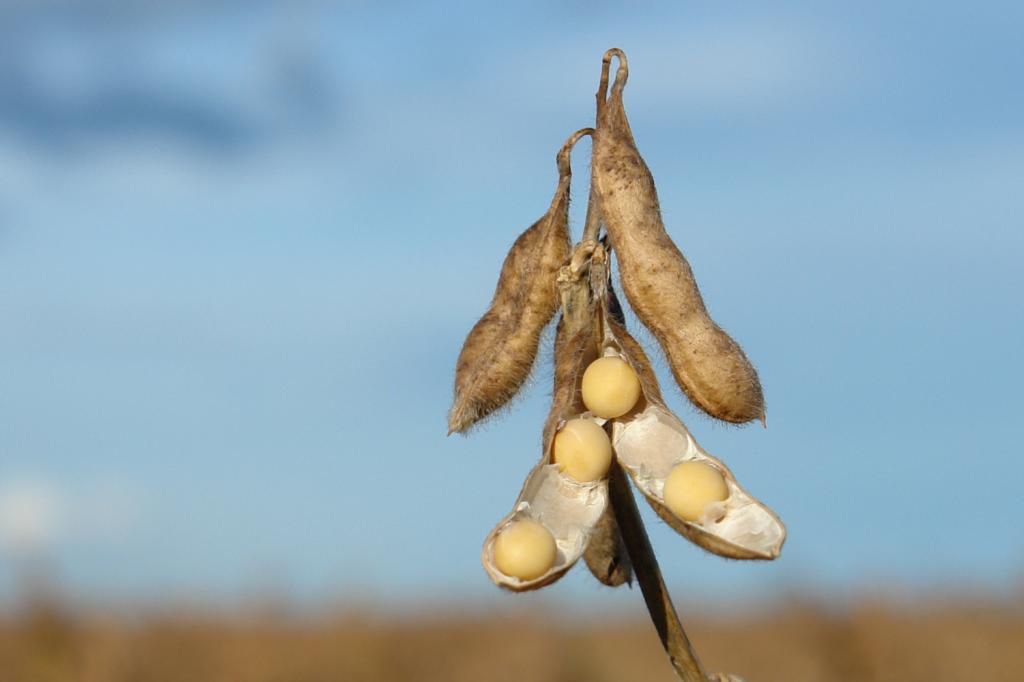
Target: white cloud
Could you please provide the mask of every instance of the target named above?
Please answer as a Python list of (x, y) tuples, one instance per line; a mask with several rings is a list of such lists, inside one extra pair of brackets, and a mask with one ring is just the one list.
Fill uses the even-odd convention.
[(138, 528), (143, 518), (145, 498), (143, 489), (131, 481), (103, 478), (81, 482), (73, 486), (60, 486), (40, 476), (0, 479), (0, 550), (22, 555), (46, 552), (58, 543), (71, 540), (89, 543), (119, 541)]
[(56, 489), (45, 481), (33, 479), (18, 479), (0, 482), (0, 547), (14, 554), (29, 554), (47, 549), (57, 538), (61, 513), (61, 498)]

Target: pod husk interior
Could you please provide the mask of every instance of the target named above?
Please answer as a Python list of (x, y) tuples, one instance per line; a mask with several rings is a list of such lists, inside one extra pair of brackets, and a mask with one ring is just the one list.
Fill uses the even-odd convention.
[[(612, 421), (612, 443), (618, 460), (661, 518), (678, 532), (708, 551), (728, 558), (769, 560), (778, 557), (786, 537), (785, 528), (780, 519), (766, 506), (748, 493), (725, 465), (702, 449), (685, 426), (661, 401), (649, 362), (635, 342), (624, 329), (605, 315), (602, 356), (619, 356), (636, 368), (645, 394), (632, 412)], [(714, 467), (722, 473), (730, 494), (725, 501), (710, 505), (706, 514), (696, 522), (689, 522), (673, 514), (664, 503), (663, 495), (664, 481), (676, 465), (691, 460), (701, 461)]]
[[(533, 590), (554, 582), (568, 571), (583, 554), (591, 533), (605, 509), (608, 497), (607, 479), (583, 484), (560, 472), (558, 466), (550, 463), (550, 458), (546, 451), (544, 458), (530, 473), (512, 511), (502, 519), (485, 539), (482, 554), (482, 564), (494, 583), (501, 587), (515, 591)], [(500, 532), (511, 523), (522, 519), (528, 519), (543, 524), (554, 538), (557, 550), (554, 564), (548, 572), (538, 578), (527, 581), (503, 574), (494, 563), (494, 542)]]

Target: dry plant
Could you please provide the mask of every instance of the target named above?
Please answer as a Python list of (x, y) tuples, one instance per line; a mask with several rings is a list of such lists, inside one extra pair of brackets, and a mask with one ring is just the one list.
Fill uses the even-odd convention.
[[(689, 682), (740, 678), (704, 672), (669, 597), (626, 477), (630, 478), (661, 518), (679, 533), (709, 552), (732, 559), (776, 559), (786, 538), (785, 528), (777, 516), (744, 489), (725, 465), (702, 449), (679, 418), (667, 408), (646, 352), (626, 329), (623, 310), (611, 283), (611, 256), (617, 258), (622, 288), (630, 307), (661, 344), (679, 387), (693, 403), (713, 417), (737, 424), (765, 418), (764, 400), (757, 373), (741, 349), (709, 316), (689, 265), (664, 228), (653, 178), (633, 140), (621, 97), (629, 72), (624, 52), (614, 48), (603, 55), (595, 126), (574, 132), (557, 154), (559, 183), (548, 213), (518, 238), (505, 260), (490, 308), (469, 333), (458, 360), (448, 432), (463, 432), (501, 407), (519, 391), (535, 360), (542, 329), (560, 308), (554, 351), (555, 366), (552, 405), (543, 429), (542, 452), (511, 511), (488, 534), (482, 550), (482, 564), (495, 585), (517, 592), (537, 589), (560, 579), (582, 556), (596, 579), (612, 587), (631, 582), (634, 573), (663, 645), (679, 678)], [(585, 135), (593, 137), (592, 180), (583, 237), (573, 248), (568, 227), (571, 149)], [(609, 71), (613, 57), (620, 63), (609, 95)]]
[[(475, 615), (465, 611), (404, 610), (399, 618), (385, 616), (371, 604), (301, 614), (259, 604), (228, 611), (134, 608), (125, 613), (54, 607), (14, 614), (0, 613), (0, 679), (4, 682), (519, 682), (669, 682), (677, 677), (658, 657), (658, 642), (649, 636), (649, 626), (632, 618), (568, 619), (538, 601), (523, 609), (521, 602), (508, 609)], [(756, 672), (759, 682), (1020, 682), (1024, 661), (1024, 595), (998, 597), (923, 595), (909, 603), (905, 596), (862, 595), (845, 606), (804, 596), (743, 613), (688, 615), (687, 627), (708, 666)]]

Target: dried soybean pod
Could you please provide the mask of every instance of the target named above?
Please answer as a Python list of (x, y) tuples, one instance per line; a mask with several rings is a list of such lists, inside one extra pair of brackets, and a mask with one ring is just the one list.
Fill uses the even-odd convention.
[(632, 582), (632, 565), (610, 502), (609, 502), (589, 539), (583, 557), (590, 571), (598, 581), (611, 587), (615, 587)]
[[(592, 309), (587, 315), (570, 314), (586, 306), (594, 307), (597, 299), (591, 293), (593, 284), (583, 285), (582, 275), (601, 276), (583, 272), (588, 264), (586, 259), (604, 264), (605, 254), (603, 247), (592, 241), (584, 241), (576, 250), (569, 265), (563, 268), (559, 276), (559, 284), (562, 294), (563, 308), (568, 314), (560, 321), (556, 346), (561, 353), (572, 352), (576, 357), (556, 358), (556, 370), (553, 405), (562, 404), (569, 407), (565, 415), (584, 409), (578, 387), (583, 371), (597, 356), (599, 342), (596, 312)], [(583, 556), (589, 570), (602, 583), (612, 587), (632, 582), (632, 567), (610, 503), (591, 533)], [(552, 432), (556, 427), (560, 417), (553, 412), (549, 418), (545, 436), (553, 438)], [(561, 337), (569, 326), (577, 336), (573, 345), (565, 344)]]
[[(613, 587), (632, 582), (632, 565), (614, 513), (610, 499), (608, 507), (595, 528), (584, 555), (587, 566), (596, 579), (606, 585)], [(624, 325), (623, 312), (609, 280), (608, 258), (605, 246), (601, 243), (593, 248), (590, 266), (590, 286), (593, 298), (598, 304), (603, 299), (608, 299), (605, 313), (610, 315), (615, 322)], [(605, 323), (600, 310), (595, 317), (599, 330)], [(592, 202), (588, 209), (588, 223), (595, 208)]]
[[(494, 583), (500, 587), (517, 592), (534, 590), (554, 582), (567, 572), (582, 556), (607, 504), (607, 480), (579, 483), (560, 473), (557, 465), (551, 464), (549, 455), (546, 449), (540, 461), (529, 474), (512, 510), (494, 528), (485, 539), (481, 554), (482, 565)], [(520, 521), (532, 521), (543, 526), (552, 536), (556, 549), (554, 559), (546, 571), (538, 575), (524, 578), (504, 573), (499, 567), (495, 553), (497, 539), (503, 531)]]
[(555, 281), (559, 269), (570, 255), (571, 241), (568, 225), (569, 192), (571, 176), (570, 153), (573, 146), (581, 137), (593, 133), (590, 128), (577, 131), (565, 143), (556, 156), (559, 178), (558, 186), (548, 212), (516, 240), (505, 259), (490, 307), (469, 333), (457, 360), (453, 403), (448, 416), (449, 433), (462, 432), (504, 405), (517, 393), (528, 376), (534, 363), (541, 333), (556, 312), (559, 304)]
[[(710, 318), (688, 262), (669, 236), (663, 225), (654, 180), (637, 148), (623, 107), (622, 94), (629, 73), (625, 54), (613, 48), (604, 54), (600, 84), (597, 95), (597, 125), (593, 136), (592, 181), (597, 191), (597, 206), (616, 253), (624, 293), (642, 323), (652, 331), (665, 352), (676, 381), (691, 401), (711, 416), (736, 424), (766, 417), (763, 396), (757, 373), (738, 344)], [(613, 56), (620, 60), (611, 93), (607, 98), (609, 67)]]
[[(785, 527), (773, 511), (743, 488), (726, 465), (703, 450), (679, 419), (657, 398), (657, 383), (647, 358), (640, 347), (624, 328), (612, 322), (608, 327), (602, 354), (616, 353), (631, 364), (637, 372), (644, 390), (640, 403), (632, 413), (612, 421), (612, 440), (618, 461), (659, 516), (678, 532), (705, 550), (726, 558), (771, 560), (778, 557), (786, 537)], [(690, 461), (700, 462), (716, 468), (724, 479), (728, 490), (728, 497), (711, 511), (715, 513), (697, 521), (689, 521), (674, 514), (664, 500), (664, 484), (676, 465)]]
[(597, 357), (600, 343), (599, 331), (596, 323), (597, 305), (586, 277), (590, 255), (596, 246), (591, 242), (585, 242), (576, 247), (568, 264), (559, 269), (556, 284), (563, 311), (556, 329), (554, 356), (554, 377), (552, 391), (552, 404), (544, 427), (542, 439), (545, 451), (549, 451), (555, 434), (562, 422), (585, 412), (580, 390), (580, 381), (585, 368)]
[[(570, 264), (559, 271), (558, 286), (563, 304), (563, 313), (559, 322), (555, 346), (555, 386), (551, 409), (545, 424), (541, 460), (530, 473), (512, 510), (498, 523), (485, 540), (481, 555), (482, 564), (494, 583), (503, 588), (518, 592), (537, 589), (556, 581), (570, 569), (584, 553), (596, 531), (607, 505), (607, 479), (579, 482), (564, 474), (552, 460), (553, 438), (566, 419), (578, 417), (583, 411), (578, 387), (583, 368), (597, 356), (598, 338), (594, 321), (595, 309), (586, 281)], [(544, 527), (553, 539), (556, 547), (553, 561), (544, 573), (524, 578), (504, 573), (499, 566), (496, 542), (501, 534), (521, 521), (531, 521)]]
[(593, 327), (573, 331), (569, 323), (561, 319), (556, 332), (555, 355), (555, 373), (552, 403), (543, 432), (543, 441), (545, 448), (549, 450), (555, 434), (562, 422), (584, 413), (587, 409), (583, 406), (579, 387), (580, 379), (584, 370), (598, 355), (598, 337)]

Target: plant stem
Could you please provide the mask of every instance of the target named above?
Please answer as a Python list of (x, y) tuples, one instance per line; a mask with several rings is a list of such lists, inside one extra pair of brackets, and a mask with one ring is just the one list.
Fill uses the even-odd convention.
[(680, 621), (665, 585), (626, 475), (614, 458), (609, 473), (610, 501), (650, 615), (664, 648), (677, 675), (684, 682), (707, 682), (708, 678), (704, 672)]

